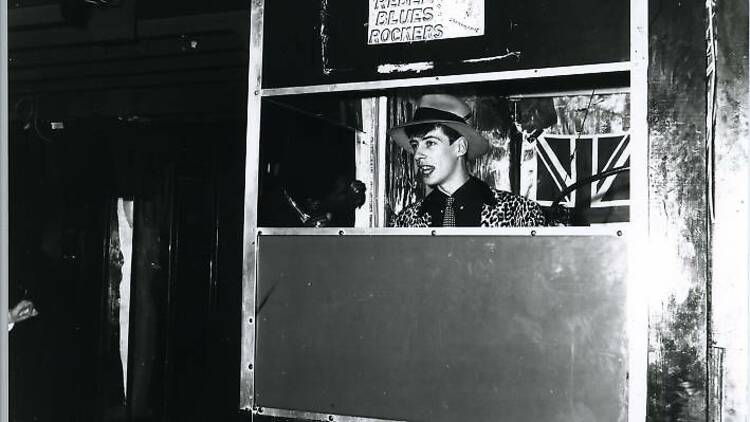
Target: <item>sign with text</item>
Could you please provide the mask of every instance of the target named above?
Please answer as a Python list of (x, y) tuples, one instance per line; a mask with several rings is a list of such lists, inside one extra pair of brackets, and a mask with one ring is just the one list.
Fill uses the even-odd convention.
[(369, 0), (368, 45), (403, 43), (478, 36), (484, 35), (485, 26), (484, 13), (484, 0)]

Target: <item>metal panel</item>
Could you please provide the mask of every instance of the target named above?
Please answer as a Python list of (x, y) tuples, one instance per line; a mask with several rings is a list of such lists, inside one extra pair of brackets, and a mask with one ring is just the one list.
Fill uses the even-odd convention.
[(388, 419), (445, 421), (464, 420), (600, 420), (615, 421), (627, 419), (628, 343), (626, 333), (626, 241), (618, 236), (449, 236), (263, 236), (259, 238), (258, 332), (256, 369), (256, 402), (257, 406)]

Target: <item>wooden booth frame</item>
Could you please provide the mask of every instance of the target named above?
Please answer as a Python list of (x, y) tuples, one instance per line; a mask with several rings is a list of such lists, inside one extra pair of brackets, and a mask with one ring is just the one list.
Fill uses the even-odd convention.
[[(644, 0), (630, 0), (630, 61), (622, 62), (471, 74), (424, 77), (262, 89), (264, 0), (251, 0), (250, 26), (245, 184), (243, 244), (242, 327), (240, 410), (270, 416), (316, 420), (356, 421), (365, 422), (377, 419), (286, 409), (258, 408), (255, 402), (256, 304), (258, 236), (387, 236), (391, 235), (442, 236), (466, 235), (477, 236), (622, 236), (626, 239), (628, 252), (627, 299), (626, 308), (628, 349), (627, 420), (633, 422), (646, 420), (647, 341), (648, 337), (646, 267), (648, 260), (648, 162), (647, 96), (648, 38), (648, 3)], [(258, 208), (259, 152), (262, 98), (283, 95), (380, 90), (398, 88), (469, 83), (579, 75), (600, 75), (627, 71), (630, 76), (630, 125), (631, 131), (630, 222), (622, 225), (599, 227), (571, 227), (524, 229), (468, 229), (464, 228), (408, 229), (384, 228), (383, 206), (377, 207), (374, 228), (258, 228)], [(385, 115), (386, 97), (369, 97), (378, 113), (374, 118), (380, 122), (388, 122)], [(385, 197), (384, 171), (376, 173), (376, 201), (382, 205)], [(376, 135), (380, 146), (387, 142), (383, 123)], [(379, 162), (384, 163), (385, 148), (378, 148)]]

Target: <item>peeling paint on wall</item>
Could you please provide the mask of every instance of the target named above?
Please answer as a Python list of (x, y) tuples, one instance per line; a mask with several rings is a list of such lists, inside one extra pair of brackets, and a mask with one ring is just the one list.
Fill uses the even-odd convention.
[(507, 54), (489, 57), (470, 59), (463, 60), (464, 63), (476, 63), (489, 62), (503, 60), (509, 58), (516, 58), (518, 61), (520, 58), (522, 53), (519, 51), (509, 51)]
[(377, 72), (382, 74), (398, 72), (414, 72), (419, 73), (425, 71), (430, 70), (434, 68), (434, 62), (415, 62), (417, 63), (395, 64), (386, 64), (378, 65)]
[(321, 54), (322, 72), (324, 75), (328, 75), (334, 70), (330, 68), (328, 62), (328, 47), (329, 37), (327, 32), (328, 10), (328, 0), (320, 0), (320, 25), (319, 29), (320, 45)]
[(659, 333), (655, 340), (654, 348), (650, 351), (649, 374), (648, 380), (651, 391), (648, 401), (648, 420), (659, 421), (700, 420), (705, 408), (703, 401), (705, 397), (705, 365), (702, 335), (696, 328), (703, 325), (704, 299), (705, 292), (698, 289), (691, 289), (683, 302), (672, 297), (660, 311), (673, 317), (651, 322), (652, 333)]
[(707, 27), (706, 32), (706, 78), (707, 82), (706, 105), (706, 140), (708, 196), (709, 216), (713, 221), (715, 216), (714, 205), (714, 169), (715, 163), (714, 150), (716, 119), (716, 89), (717, 78), (716, 47), (716, 35), (715, 37), (716, 25), (715, 0), (706, 0)]

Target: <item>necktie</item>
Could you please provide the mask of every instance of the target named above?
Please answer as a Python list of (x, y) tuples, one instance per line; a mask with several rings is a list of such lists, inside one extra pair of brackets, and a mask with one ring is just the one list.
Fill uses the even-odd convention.
[(454, 201), (454, 197), (447, 197), (444, 211), (443, 222), (443, 227), (455, 227), (455, 215), (453, 205)]

